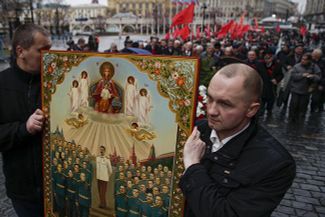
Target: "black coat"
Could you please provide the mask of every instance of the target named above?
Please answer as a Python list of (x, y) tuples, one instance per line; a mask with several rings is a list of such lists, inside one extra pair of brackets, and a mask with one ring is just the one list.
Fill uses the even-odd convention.
[(190, 166), (181, 178), (180, 183), (180, 187), (186, 198), (185, 217), (265, 217), (270, 216), (272, 212), (280, 202), (285, 193), (291, 185), (295, 175), (295, 162), (291, 156), (276, 139), (271, 136), (266, 130), (259, 126), (253, 121), (248, 128), (225, 144), (218, 152), (211, 153), (212, 145), (210, 138), (211, 130), (208, 126), (206, 120), (197, 127), (201, 133), (201, 138), (206, 144), (206, 151), (200, 163)]
[(34, 202), (41, 201), (42, 193), (42, 148), (41, 133), (33, 136), (29, 134), (26, 128), (26, 122), (31, 114), (37, 109), (41, 107), (40, 75), (33, 75), (23, 71), (16, 66), (0, 72), (0, 150), (3, 156), (3, 169), (6, 180), (6, 185), (7, 195), (13, 199), (29, 200)]
[(267, 70), (264, 64), (261, 62), (257, 60), (256, 60), (252, 62), (248, 60), (246, 60), (246, 62), (247, 64), (255, 69), (261, 77), (263, 81), (263, 86), (262, 99), (270, 99), (274, 98), (273, 87), (272, 83), (270, 82), (270, 78), (267, 73)]

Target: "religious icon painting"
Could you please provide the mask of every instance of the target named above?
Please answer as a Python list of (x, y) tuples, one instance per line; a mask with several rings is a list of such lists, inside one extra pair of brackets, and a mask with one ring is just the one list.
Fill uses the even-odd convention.
[(45, 131), (43, 139), (45, 217), (102, 216), (151, 216), (158, 217), (163, 216), (178, 217), (183, 215), (183, 197), (178, 186), (179, 179), (183, 172), (182, 152), (184, 144), (192, 129), (195, 115), (195, 100), (196, 96), (198, 60), (194, 58), (185, 58), (154, 56), (126, 55), (53, 51), (42, 51), (42, 93), (43, 107), (46, 117)]

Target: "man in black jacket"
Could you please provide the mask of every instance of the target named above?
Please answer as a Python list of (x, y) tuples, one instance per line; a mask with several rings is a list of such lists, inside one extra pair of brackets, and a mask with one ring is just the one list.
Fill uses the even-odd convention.
[(184, 148), (184, 158), (185, 172), (181, 178), (180, 185), (187, 201), (185, 209), (185, 217), (263, 217), (270, 216), (272, 212), (280, 202), (286, 191), (290, 187), (295, 176), (295, 162), (288, 152), (282, 147), (280, 143), (255, 122), (255, 116), (260, 106), (260, 98), (262, 90), (262, 80), (254, 69), (246, 65), (236, 63), (224, 67), (215, 74), (208, 87), (208, 99), (207, 108), (208, 120), (201, 123), (196, 127), (187, 141)]
[[(260, 114), (263, 114), (263, 110), (266, 109), (268, 115), (272, 115), (273, 105), (275, 101), (277, 89), (277, 85), (280, 83), (284, 76), (282, 69), (283, 68), (280, 62), (280, 61), (277, 60), (273, 58), (273, 53), (271, 49), (267, 49), (265, 52), (264, 59), (263, 63), (267, 71), (267, 77), (266, 75), (267, 80), (263, 80), (263, 84), (269, 88), (267, 91), (267, 96), (263, 102), (262, 100), (261, 110)], [(264, 84), (267, 82), (269, 84)]]
[(18, 27), (14, 34), (12, 43), (13, 55), (13, 61), (10, 68), (0, 72), (0, 150), (3, 156), (3, 169), (6, 180), (6, 186), (7, 194), (12, 201), (14, 207), (19, 217), (38, 217), (43, 216), (42, 173), (42, 152), (41, 131), (43, 126), (44, 114), (40, 109), (41, 105), (40, 56), (40, 50), (51, 48), (51, 43), (47, 31), (41, 27), (33, 24), (26, 24)]

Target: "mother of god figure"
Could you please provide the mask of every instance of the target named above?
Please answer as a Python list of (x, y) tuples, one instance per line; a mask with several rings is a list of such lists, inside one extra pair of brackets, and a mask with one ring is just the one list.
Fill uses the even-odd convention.
[[(112, 102), (114, 98), (118, 98), (119, 96), (118, 91), (116, 87), (116, 85), (113, 79), (112, 78), (114, 75), (114, 68), (111, 62), (105, 62), (100, 65), (100, 70), (99, 70), (102, 77), (97, 84), (94, 93), (92, 94), (95, 100), (95, 110), (99, 112), (108, 113), (114, 113), (114, 111), (112, 107)], [(104, 100), (108, 100), (108, 103), (101, 103), (103, 95), (102, 92), (105, 87), (109, 92), (109, 98)]]

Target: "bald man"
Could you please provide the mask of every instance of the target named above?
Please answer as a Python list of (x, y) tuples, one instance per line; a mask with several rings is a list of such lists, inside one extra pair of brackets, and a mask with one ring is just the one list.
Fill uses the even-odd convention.
[(184, 213), (186, 217), (263, 217), (270, 216), (272, 212), (280, 202), (285, 193), (291, 185), (295, 175), (295, 162), (288, 152), (283, 148), (281, 144), (264, 129), (256, 123), (256, 115), (260, 106), (260, 98), (263, 87), (262, 79), (254, 69), (246, 65), (237, 63), (225, 66), (216, 73), (210, 82), (208, 89), (207, 119), (194, 128), (184, 147), (184, 158), (185, 172), (180, 181), (180, 186), (187, 201)]

